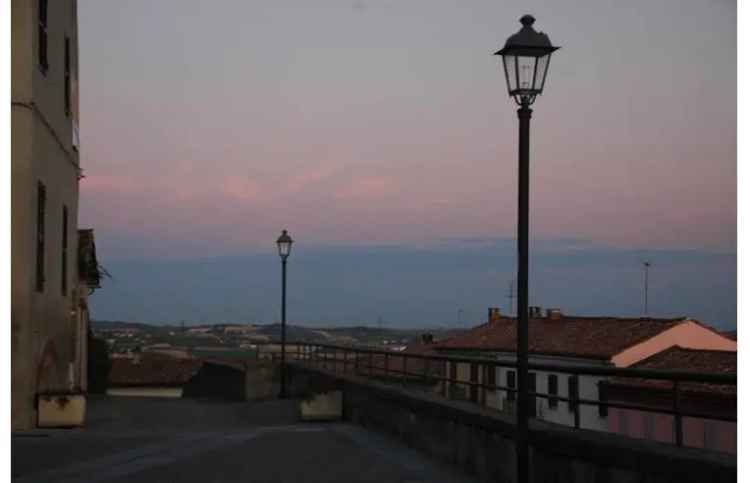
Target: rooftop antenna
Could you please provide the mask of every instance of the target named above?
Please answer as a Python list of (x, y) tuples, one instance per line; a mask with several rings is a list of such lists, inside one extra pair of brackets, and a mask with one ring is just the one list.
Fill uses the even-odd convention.
[(648, 317), (648, 283), (649, 269), (652, 264), (648, 261), (643, 261), (644, 271), (644, 316)]
[(509, 292), (507, 296), (509, 300), (509, 304), (510, 306), (509, 310), (509, 314), (513, 314), (513, 300), (515, 296), (514, 295), (514, 284), (515, 280), (511, 280), (509, 284)]

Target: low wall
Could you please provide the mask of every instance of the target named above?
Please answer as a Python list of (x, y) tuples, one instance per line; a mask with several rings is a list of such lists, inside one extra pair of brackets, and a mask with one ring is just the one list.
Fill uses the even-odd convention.
[[(514, 423), (512, 418), (466, 402), (446, 400), (432, 394), (413, 390), (393, 384), (384, 384), (358, 377), (332, 373), (293, 362), (290, 366), (291, 393), (298, 397), (309, 397), (316, 393), (337, 389), (343, 392), (343, 410), (345, 419), (372, 429), (394, 435), (410, 446), (424, 451), (438, 459), (458, 465), (485, 482), (515, 482), (515, 462)], [(736, 457), (687, 448), (679, 448), (656, 442), (632, 439), (613, 434), (575, 429), (533, 420), (530, 424), (530, 480), (536, 483), (613, 483), (707, 481), (714, 483), (737, 482)]]

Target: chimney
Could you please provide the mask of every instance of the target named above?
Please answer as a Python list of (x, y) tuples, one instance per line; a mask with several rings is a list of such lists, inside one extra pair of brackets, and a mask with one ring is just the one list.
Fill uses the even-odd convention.
[(421, 340), (423, 345), (428, 345), (433, 343), (433, 334), (429, 333), (426, 333), (421, 335)]
[(540, 306), (529, 306), (529, 317), (532, 318), (541, 318), (542, 316), (542, 310)]
[(488, 310), (488, 324), (492, 324), (499, 321), (501, 317), (500, 309), (496, 307), (490, 307)]
[(551, 319), (552, 320), (560, 320), (562, 317), (562, 313), (560, 309), (558, 308), (550, 308), (552, 309), (547, 309), (547, 318)]

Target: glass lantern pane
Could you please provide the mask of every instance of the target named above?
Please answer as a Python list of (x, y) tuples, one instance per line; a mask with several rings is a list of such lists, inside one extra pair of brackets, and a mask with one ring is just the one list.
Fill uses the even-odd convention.
[(534, 89), (534, 70), (536, 62), (536, 57), (526, 56), (518, 56), (519, 82), (518, 88), (522, 90), (530, 90)]
[(544, 86), (544, 81), (546, 77), (546, 73), (549, 59), (550, 55), (548, 54), (538, 58), (537, 67), (535, 75), (534, 84), (534, 89), (541, 92)]
[(515, 61), (516, 57), (512, 55), (504, 55), (503, 60), (508, 87), (509, 93), (517, 89), (516, 63)]

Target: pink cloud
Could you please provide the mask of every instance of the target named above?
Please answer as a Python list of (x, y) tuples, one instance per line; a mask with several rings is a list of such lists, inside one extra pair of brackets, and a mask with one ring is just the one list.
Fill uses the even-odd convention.
[(80, 184), (81, 190), (88, 193), (119, 193), (119, 194), (132, 192), (138, 190), (139, 184), (136, 180), (129, 176), (107, 175), (85, 175)]
[(375, 199), (382, 198), (389, 194), (393, 191), (388, 179), (381, 176), (365, 176), (353, 180), (347, 184), (339, 188), (335, 193), (336, 199)]
[(222, 193), (226, 196), (230, 198), (242, 201), (253, 201), (258, 200), (261, 195), (263, 190), (261, 185), (246, 178), (232, 177), (228, 177), (223, 182), (222, 189)]
[(304, 172), (293, 175), (290, 180), (286, 183), (284, 191), (288, 194), (294, 194), (302, 192), (334, 175), (337, 169), (329, 166), (320, 166)]

